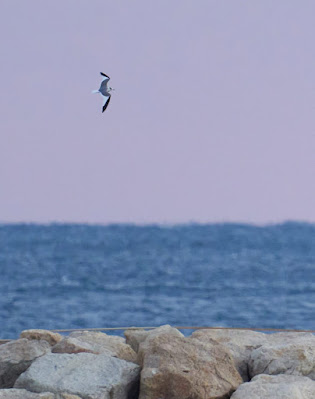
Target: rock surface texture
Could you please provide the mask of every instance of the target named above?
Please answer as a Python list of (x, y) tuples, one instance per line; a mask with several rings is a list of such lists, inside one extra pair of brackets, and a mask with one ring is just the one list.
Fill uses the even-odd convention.
[(20, 334), (20, 338), (25, 338), (29, 340), (44, 340), (46, 341), (52, 346), (56, 344), (64, 338), (60, 334), (45, 330), (37, 329), (31, 329), (29, 330), (25, 330)]
[(169, 325), (164, 325), (162, 326), (151, 330), (135, 329), (129, 329), (124, 332), (126, 339), (126, 343), (130, 345), (134, 349), (135, 353), (139, 351), (140, 344), (141, 344), (149, 338), (149, 340), (159, 335), (167, 334), (179, 337), (185, 337), (178, 329), (174, 328)]
[(128, 361), (136, 363), (137, 359), (137, 355), (131, 347), (125, 343), (125, 340), (121, 337), (111, 336), (101, 332), (90, 332), (84, 331), (82, 332), (75, 332), (64, 338), (52, 348), (52, 353), (74, 353), (87, 352), (97, 354), (105, 354), (119, 358)]
[(253, 378), (250, 382), (242, 384), (231, 397), (231, 399), (315, 399), (315, 382), (306, 377), (286, 375), (268, 376), (270, 375), (260, 375)]
[(184, 338), (184, 335), (179, 331), (175, 328), (172, 327), (168, 325), (164, 325), (148, 332), (148, 334), (145, 339), (141, 342), (139, 342), (138, 357), (138, 363), (141, 367), (143, 365), (144, 357), (145, 354), (150, 346), (151, 341), (152, 341), (158, 337), (163, 336), (167, 336), (171, 340), (174, 338)]
[(191, 338), (200, 340), (205, 343), (212, 342), (214, 339), (229, 349), (234, 360), (236, 367), (245, 382), (249, 380), (248, 364), (250, 359), (251, 352), (255, 349), (268, 342), (266, 334), (250, 331), (219, 329), (210, 330), (209, 328), (204, 330), (198, 330), (191, 335)]
[(0, 392), (0, 399), (55, 399), (55, 395), (52, 393), (40, 393), (40, 394), (27, 391), (23, 389), (1, 389)]
[(139, 329), (129, 329), (124, 332), (124, 335), (126, 339), (126, 343), (131, 346), (133, 350), (137, 353), (139, 349), (139, 345), (143, 342), (145, 341), (149, 334), (149, 330)]
[(33, 360), (50, 352), (51, 346), (45, 341), (30, 341), (26, 339), (20, 339), (0, 346), (0, 388), (11, 388), (20, 374), (24, 372), (31, 364)]
[(49, 392), (37, 393), (31, 392), (24, 389), (16, 389), (12, 388), (14, 389), (0, 389), (0, 399), (80, 399), (80, 397), (76, 395), (72, 395), (67, 393), (55, 394)]
[(42, 357), (33, 362), (26, 372), (17, 379), (14, 388), (23, 388), (33, 392), (43, 392), (48, 391), (56, 394), (65, 392), (76, 395), (85, 399), (129, 399), (136, 397), (139, 380), (140, 367), (135, 364), (103, 354), (97, 355), (89, 353), (67, 354), (59, 354), (53, 353)]
[(143, 369), (141, 373), (140, 399), (155, 399), (162, 398), (175, 399), (179, 398), (183, 399), (187, 398), (202, 399), (218, 399), (229, 398), (232, 393), (241, 384), (242, 380), (234, 365), (232, 358), (226, 349), (218, 343), (212, 344), (206, 344), (197, 340), (193, 340), (166, 334), (162, 334), (155, 337), (148, 341), (146, 339), (146, 349), (144, 353), (143, 364)]
[(307, 376), (312, 379), (315, 379), (315, 336), (311, 334), (293, 335), (287, 334), (275, 335), (275, 337), (271, 336), (268, 342), (251, 352), (249, 363), (249, 373), (251, 377), (253, 377), (259, 374), (267, 374), (272, 375), (283, 374)]

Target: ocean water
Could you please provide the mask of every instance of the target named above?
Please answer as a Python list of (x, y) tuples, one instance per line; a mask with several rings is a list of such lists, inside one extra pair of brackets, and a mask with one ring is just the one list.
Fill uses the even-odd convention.
[(187, 326), (210, 326), (315, 329), (315, 224), (291, 223), (261, 227), (237, 224), (226, 224), (158, 226), (111, 225), (107, 226), (63, 224), (41, 225), (28, 224), (0, 225), (0, 338), (16, 338), (21, 330), (31, 328), (45, 328), (49, 329), (134, 326), (157, 326), (163, 324)]

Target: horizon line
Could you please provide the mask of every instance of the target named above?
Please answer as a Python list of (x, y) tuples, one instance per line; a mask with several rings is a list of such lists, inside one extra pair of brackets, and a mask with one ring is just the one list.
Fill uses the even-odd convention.
[(94, 226), (103, 227), (118, 226), (141, 227), (172, 227), (191, 226), (228, 225), (236, 225), (258, 227), (269, 227), (289, 224), (302, 225), (300, 224), (315, 226), (315, 221), (302, 220), (296, 219), (287, 219), (282, 221), (253, 222), (247, 221), (198, 221), (190, 220), (192, 221), (174, 222), (153, 221), (145, 222), (124, 222), (114, 221), (110, 222), (78, 221), (63, 221), (59, 220), (45, 221), (10, 221), (0, 220), (0, 226), (16, 226), (20, 225), (49, 226), (63, 225), (74, 226)]

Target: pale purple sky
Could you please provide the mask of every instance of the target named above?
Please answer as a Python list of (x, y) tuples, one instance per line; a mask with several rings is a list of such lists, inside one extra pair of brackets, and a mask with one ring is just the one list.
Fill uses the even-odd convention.
[[(0, 222), (133, 222), (138, 223), (163, 222), (239, 222), (262, 223), (296, 220), (315, 221), (315, 26), (314, 22), (315, 4), (314, 0), (221, 0), (95, 1), (70, 0), (50, 2), (39, 0), (1, 1), (0, 20), (1, 68), (0, 169)], [(106, 112), (101, 114), (102, 98), (90, 92), (99, 87), (101, 70), (111, 76), (111, 86), (116, 89)]]

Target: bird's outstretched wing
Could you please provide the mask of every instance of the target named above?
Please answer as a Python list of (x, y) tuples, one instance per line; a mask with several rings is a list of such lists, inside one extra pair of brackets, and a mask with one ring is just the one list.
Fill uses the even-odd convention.
[(99, 73), (103, 76), (103, 77), (102, 81), (107, 80), (107, 81), (111, 78), (109, 76), (102, 72)]
[(111, 96), (110, 95), (108, 96), (102, 96), (104, 97), (104, 101), (102, 111), (103, 112), (105, 111), (110, 101)]

